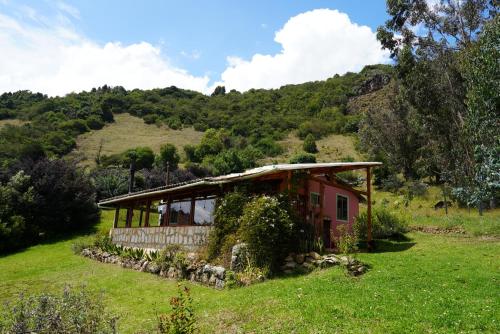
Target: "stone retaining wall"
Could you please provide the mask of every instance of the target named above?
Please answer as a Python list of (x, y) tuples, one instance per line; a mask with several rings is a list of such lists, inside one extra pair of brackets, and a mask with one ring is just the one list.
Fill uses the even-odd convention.
[(206, 243), (211, 226), (166, 226), (164, 227), (152, 227), (130, 228), (114, 228), (110, 230), (110, 237), (113, 243), (125, 247), (149, 249), (162, 249), (169, 244), (178, 244), (183, 246), (187, 249), (192, 251)]

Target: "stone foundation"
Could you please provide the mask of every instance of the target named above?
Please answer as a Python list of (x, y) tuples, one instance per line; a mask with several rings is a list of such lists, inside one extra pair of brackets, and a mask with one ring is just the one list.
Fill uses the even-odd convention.
[(211, 226), (166, 226), (164, 227), (152, 227), (130, 228), (114, 228), (110, 230), (110, 237), (113, 243), (120, 246), (127, 247), (147, 249), (162, 249), (169, 244), (178, 244), (191, 251), (195, 250), (206, 243)]

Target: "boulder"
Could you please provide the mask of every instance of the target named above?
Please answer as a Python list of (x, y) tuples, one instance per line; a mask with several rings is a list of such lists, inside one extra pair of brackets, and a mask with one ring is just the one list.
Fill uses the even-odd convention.
[(320, 260), (322, 259), (321, 255), (316, 252), (312, 251), (308, 253), (308, 255), (315, 260)]
[(247, 244), (243, 243), (239, 243), (239, 244), (234, 245), (231, 252), (231, 257), (230, 270), (235, 271), (233, 272), (238, 272), (242, 271), (245, 267), (248, 259), (248, 251)]
[(305, 259), (305, 258), (304, 254), (298, 254), (295, 256), (295, 260), (297, 264), (301, 264), (304, 263)]

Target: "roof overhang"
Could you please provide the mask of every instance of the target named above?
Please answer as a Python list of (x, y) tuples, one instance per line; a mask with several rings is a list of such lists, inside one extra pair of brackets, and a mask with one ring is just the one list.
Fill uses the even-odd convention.
[(242, 181), (257, 178), (263, 176), (286, 171), (292, 171), (303, 170), (311, 172), (318, 171), (327, 170), (338, 172), (375, 167), (383, 164), (379, 162), (331, 162), (329, 163), (312, 163), (290, 164), (279, 164), (271, 165), (250, 169), (240, 173), (234, 173), (221, 176), (199, 179), (188, 182), (174, 184), (157, 188), (131, 193), (102, 200), (97, 204), (102, 208), (115, 206), (120, 203), (134, 201), (144, 200), (148, 198), (152, 198), (159, 197), (173, 193), (181, 192), (187, 190), (219, 185)]

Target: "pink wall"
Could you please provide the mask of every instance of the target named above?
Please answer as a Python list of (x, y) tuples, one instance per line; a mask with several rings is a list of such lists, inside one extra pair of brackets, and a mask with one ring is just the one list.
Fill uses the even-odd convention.
[[(359, 212), (359, 200), (356, 195), (346, 190), (331, 186), (325, 185), (324, 189), (323, 208), (323, 212), (324, 218), (331, 218), (331, 230), (336, 236), (337, 232), (337, 226), (342, 225), (348, 225), (350, 230)], [(337, 218), (337, 210), (336, 199), (337, 193), (348, 197), (348, 222), (338, 221)], [(315, 192), (320, 193), (320, 186), (318, 182), (309, 180), (309, 192)], [(319, 212), (319, 208), (313, 208), (314, 212)], [(323, 224), (323, 222), (318, 222), (318, 224)]]

